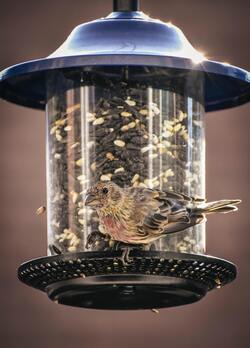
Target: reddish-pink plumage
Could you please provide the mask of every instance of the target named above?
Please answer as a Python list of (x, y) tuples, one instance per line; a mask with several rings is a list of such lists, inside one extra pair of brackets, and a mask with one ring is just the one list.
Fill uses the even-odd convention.
[(114, 240), (122, 240), (124, 235), (124, 231), (125, 229), (123, 225), (117, 220), (109, 216), (105, 216), (107, 217), (102, 217), (100, 220), (101, 223), (109, 233)]

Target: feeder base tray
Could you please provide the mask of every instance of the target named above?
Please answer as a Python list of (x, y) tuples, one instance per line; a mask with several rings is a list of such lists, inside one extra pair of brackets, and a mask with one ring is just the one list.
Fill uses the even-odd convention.
[(139, 276), (131, 274), (125, 275), (117, 275), (90, 277), (83, 279), (77, 279), (60, 282), (51, 285), (46, 288), (47, 294), (52, 300), (62, 304), (80, 307), (103, 309), (149, 309), (176, 306), (194, 302), (199, 300), (205, 295), (207, 291), (206, 287), (197, 282), (184, 279), (180, 279), (173, 277), (151, 276)]
[(122, 251), (98, 252), (80, 252), (47, 257), (33, 260), (21, 265), (18, 271), (18, 278), (26, 284), (46, 292), (52, 301), (71, 306), (102, 309), (150, 309), (177, 306), (195, 302), (199, 300), (206, 295), (207, 291), (220, 287), (232, 281), (236, 276), (236, 267), (230, 262), (209, 256), (169, 252), (132, 250), (130, 254), (132, 262), (125, 266), (120, 259)]

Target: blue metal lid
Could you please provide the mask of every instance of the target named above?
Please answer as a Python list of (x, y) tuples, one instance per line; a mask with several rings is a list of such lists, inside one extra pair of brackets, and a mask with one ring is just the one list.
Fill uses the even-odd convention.
[(90, 66), (148, 66), (170, 68), (199, 72), (205, 76), (205, 107), (207, 112), (236, 106), (248, 102), (250, 98), (250, 73), (242, 69), (229, 65), (208, 60), (191, 45), (180, 29), (170, 23), (165, 23), (157, 19), (150, 18), (140, 11), (120, 11), (112, 13), (107, 17), (77, 26), (62, 45), (53, 53), (46, 58), (18, 64), (6, 69), (0, 73), (0, 96), (4, 99), (22, 105), (44, 110), (46, 102), (46, 72), (57, 69), (73, 69)]

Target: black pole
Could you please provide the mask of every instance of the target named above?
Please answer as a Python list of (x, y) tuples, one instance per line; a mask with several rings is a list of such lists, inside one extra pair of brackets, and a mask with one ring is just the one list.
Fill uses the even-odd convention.
[(127, 12), (134, 11), (139, 11), (139, 0), (113, 0), (113, 11), (117, 12), (124, 11), (129, 11)]

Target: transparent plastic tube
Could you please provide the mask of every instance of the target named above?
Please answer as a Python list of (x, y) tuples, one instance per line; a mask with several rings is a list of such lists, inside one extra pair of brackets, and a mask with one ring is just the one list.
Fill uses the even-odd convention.
[[(113, 181), (122, 187), (134, 186), (168, 190), (204, 198), (205, 194), (205, 147), (203, 93), (203, 82), (195, 77), (185, 77), (181, 83), (182, 88), (175, 88), (176, 81), (165, 86), (159, 84), (125, 81), (121, 79), (110, 79), (89, 81), (82, 78), (79, 82), (60, 73), (53, 72), (48, 81), (47, 124), (47, 157), (48, 217), (48, 242), (50, 252), (58, 249), (61, 253), (97, 250), (110, 250), (111, 242), (98, 235), (99, 227), (98, 218), (95, 212), (83, 205), (86, 189), (98, 181)], [(153, 243), (152, 248), (158, 250), (197, 253), (205, 253), (205, 223), (164, 237)], [(190, 83), (193, 87), (190, 95)]]

